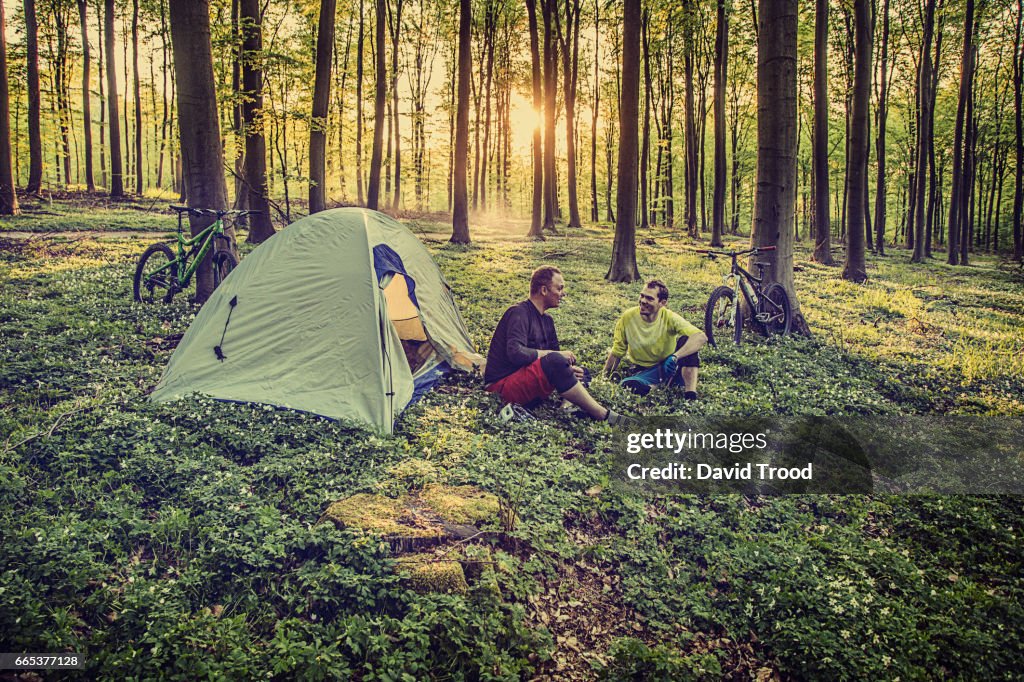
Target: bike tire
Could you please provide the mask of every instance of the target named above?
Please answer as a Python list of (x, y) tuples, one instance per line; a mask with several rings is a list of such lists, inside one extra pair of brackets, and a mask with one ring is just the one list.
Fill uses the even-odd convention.
[(762, 293), (759, 305), (759, 312), (763, 314), (767, 313), (771, 316), (761, 324), (767, 336), (778, 335), (786, 335), (791, 331), (792, 319), (791, 302), (785, 289), (780, 283), (771, 283)]
[[(175, 257), (171, 249), (165, 244), (159, 243), (152, 245), (143, 253), (138, 262), (133, 281), (133, 297), (136, 302), (145, 303), (153, 303), (158, 297), (165, 303), (170, 303), (177, 290), (178, 268)], [(168, 264), (172, 264), (157, 276), (155, 272)]]
[[(714, 290), (709, 298), (705, 312), (705, 333), (711, 346), (716, 347), (719, 339), (727, 340), (731, 337), (734, 343), (740, 344), (742, 325), (742, 309), (737, 307), (736, 294), (732, 288), (725, 286), (720, 286)], [(735, 307), (735, 318), (733, 313)]]
[(227, 251), (222, 251), (214, 254), (213, 263), (214, 289), (220, 286), (221, 283), (239, 263), (232, 253)]

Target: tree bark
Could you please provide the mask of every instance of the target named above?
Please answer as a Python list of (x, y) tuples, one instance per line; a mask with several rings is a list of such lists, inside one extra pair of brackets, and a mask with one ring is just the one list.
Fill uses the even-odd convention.
[(964, 142), (964, 131), (967, 103), (971, 95), (970, 73), (972, 61), (972, 51), (971, 42), (973, 31), (974, 0), (966, 0), (964, 43), (961, 65), (961, 76), (959, 97), (954, 134), (953, 164), (947, 227), (948, 234), (947, 245), (947, 263), (953, 265), (959, 264), (960, 249), (959, 241), (961, 222), (961, 195), (962, 189), (964, 157), (966, 153)]
[(541, 72), (536, 0), (526, 0), (531, 59), (531, 77), (534, 112), (537, 119), (533, 132), (533, 182), (531, 226), (528, 236), (536, 240), (543, 240), (543, 218), (542, 213), (544, 164), (540, 119), (543, 103), (541, 91)]
[(1016, 163), (1013, 208), (1013, 260), (1020, 262), (1024, 256), (1024, 238), (1022, 238), (1022, 209), (1024, 209), (1024, 122), (1022, 122), (1022, 80), (1024, 76), (1024, 42), (1022, 34), (1024, 27), (1024, 3), (1018, 2), (1017, 7), (1014, 48), (1015, 150)]
[(887, 107), (888, 91), (888, 42), (890, 21), (889, 20), (889, 0), (882, 0), (882, 27), (880, 77), (880, 86), (878, 95), (876, 153), (877, 167), (875, 213), (875, 246), (879, 255), (884, 255), (884, 238), (886, 229), (887, 199), (886, 152)]
[(793, 219), (796, 201), (797, 111), (797, 42), (798, 0), (759, 0), (757, 75), (758, 137), (757, 186), (751, 242), (753, 246), (776, 246), (775, 250), (759, 254), (756, 259), (769, 263), (765, 271), (765, 281), (781, 283), (789, 295), (794, 321), (793, 330), (808, 335), (809, 330), (802, 316), (794, 284), (793, 267)]
[(470, 244), (470, 235), (468, 221), (467, 159), (468, 155), (471, 61), (471, 32), (472, 10), (470, 0), (460, 0), (458, 56), (458, 72), (454, 170), (453, 175), (453, 230), (450, 242), (462, 244)]
[(711, 247), (723, 247), (723, 236), (725, 228), (726, 165), (725, 136), (726, 132), (725, 109), (725, 97), (728, 69), (728, 12), (725, 0), (718, 0), (717, 9), (717, 26), (715, 50), (714, 95), (714, 178)]
[(138, 27), (139, 11), (138, 0), (133, 0), (132, 31), (133, 86), (135, 131), (135, 176), (136, 182), (135, 191), (137, 195), (141, 196), (143, 192), (144, 178), (144, 168), (142, 151), (143, 143), (142, 138), (143, 134), (139, 66), (139, 50)]
[[(190, 0), (170, 3), (170, 21), (175, 67), (178, 76), (177, 91), (183, 174), (189, 206), (195, 208), (223, 208), (227, 203), (227, 197), (216, 96), (211, 43), (209, 6), (207, 0)], [(196, 299), (200, 304), (207, 300), (213, 288), (212, 251), (206, 257), (196, 272), (197, 282)], [(191, 232), (194, 236), (212, 223), (213, 217), (190, 217)], [(109, 7), (113, 0), (108, 0)]]
[(394, 179), (394, 189), (392, 205), (392, 211), (398, 211), (401, 198), (401, 144), (398, 87), (398, 55), (399, 39), (401, 35), (401, 19), (403, 7), (403, 0), (395, 0), (395, 10), (390, 24), (391, 28), (392, 48), (392, 108), (395, 152)]
[(925, 189), (928, 166), (930, 162), (929, 147), (932, 138), (931, 125), (933, 119), (931, 109), (933, 100), (930, 90), (932, 84), (931, 41), (933, 37), (935, 0), (925, 0), (924, 27), (921, 49), (921, 56), (918, 77), (918, 99), (920, 106), (920, 113), (918, 129), (917, 162), (915, 197), (911, 200), (916, 203), (915, 216), (915, 225), (908, 225), (908, 230), (914, 230), (914, 249), (911, 262), (919, 263), (925, 260), (926, 193)]
[(649, 31), (651, 15), (650, 10), (645, 10), (642, 15), (641, 39), (643, 51), (643, 81), (644, 101), (640, 169), (640, 229), (646, 229), (650, 227), (649, 210), (649, 185), (648, 174), (650, 159), (650, 126), (652, 91), (653, 86), (650, 63), (650, 44)]
[(828, 131), (829, 127), (828, 104), (828, 24), (829, 0), (817, 0), (815, 18), (814, 91), (813, 166), (815, 189), (815, 244), (813, 260), (826, 265), (834, 265), (831, 247), (830, 176), (828, 162)]
[(600, 20), (600, 0), (595, 0), (594, 5), (594, 70), (593, 93), (591, 124), (591, 220), (596, 223), (599, 219), (598, 195), (596, 170), (597, 166), (597, 133), (600, 102), (599, 53), (600, 35), (599, 30)]
[(556, 203), (555, 164), (555, 129), (557, 97), (557, 65), (556, 56), (557, 48), (553, 33), (553, 25), (556, 19), (557, 9), (557, 0), (540, 0), (542, 10), (544, 51), (543, 57), (544, 97), (544, 194), (543, 229), (556, 232), (555, 224), (557, 208)]
[(38, 37), (38, 26), (35, 0), (24, 0), (24, 6), (26, 30), (27, 90), (28, 98), (28, 125), (30, 158), (29, 177), (25, 192), (36, 195), (41, 190), (43, 166), (43, 159), (40, 120), (40, 99)]
[(385, 23), (386, 13), (383, 4), (388, 0), (377, 0), (376, 17), (375, 50), (376, 82), (374, 116), (374, 129), (369, 180), (366, 206), (376, 211), (379, 207), (381, 170), (384, 138), (385, 116), (386, 82), (384, 45), (385, 37)]
[(246, 206), (257, 213), (249, 216), (249, 231), (247, 242), (260, 244), (274, 234), (268, 198), (266, 160), (266, 144), (264, 135), (262, 47), (262, 32), (260, 6), (259, 0), (240, 0), (240, 15), (242, 27), (241, 73), (243, 96), (241, 111), (245, 145), (243, 164), (243, 182), (246, 194)]
[(864, 199), (867, 179), (867, 160), (869, 145), (868, 125), (870, 114), (870, 99), (872, 50), (869, 0), (854, 0), (855, 53), (853, 97), (850, 136), (850, 155), (847, 184), (849, 197), (847, 204), (847, 250), (842, 278), (859, 283), (867, 280), (865, 260), (865, 229), (866, 207)]
[(87, 11), (87, 0), (78, 0), (78, 4), (83, 52), (82, 95), (86, 186), (89, 193), (95, 193), (95, 186), (93, 168), (90, 88), (90, 50), (88, 36)]
[(605, 279), (612, 282), (631, 282), (641, 278), (636, 261), (635, 234), (637, 187), (640, 57), (641, 0), (624, 0), (622, 67), (622, 84), (620, 112), (618, 164), (618, 182), (616, 227), (610, 266)]
[(578, 60), (580, 17), (581, 8), (579, 0), (566, 0), (566, 9), (565, 38), (562, 42), (563, 80), (565, 91), (564, 96), (566, 116), (567, 191), (569, 206), (569, 228), (578, 228), (582, 226), (578, 205), (575, 132), (575, 106), (578, 77)]
[(314, 87), (310, 128), (309, 157), (309, 214), (323, 211), (326, 207), (326, 177), (325, 173), (326, 151), (326, 138), (330, 98), (331, 61), (334, 43), (336, 6), (336, 0), (321, 0), (317, 36), (315, 63)]
[(694, 97), (694, 33), (693, 26), (695, 22), (694, 11), (695, 0), (684, 0), (683, 5), (684, 37), (685, 48), (684, 57), (685, 86), (684, 103), (684, 120), (686, 153), (685, 157), (686, 167), (686, 205), (685, 209), (688, 234), (694, 238), (699, 236), (697, 220), (697, 195), (698, 179), (697, 175), (698, 159), (695, 104)]
[(9, 96), (5, 14), (3, 4), (0, 2), (0, 215), (18, 215), (20, 212), (11, 161), (11, 143), (9, 109)]
[[(117, 78), (116, 71), (114, 22), (115, 16), (114, 0), (105, 0), (105, 47), (107, 67), (107, 78), (110, 160), (111, 179), (110, 184), (110, 197), (119, 198), (124, 196), (122, 160), (121, 156), (119, 115), (117, 103)], [(175, 59), (177, 66), (177, 53)]]

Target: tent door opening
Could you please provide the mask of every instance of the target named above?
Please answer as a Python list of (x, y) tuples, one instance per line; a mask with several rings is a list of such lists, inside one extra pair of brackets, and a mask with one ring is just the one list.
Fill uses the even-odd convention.
[(431, 361), (436, 359), (436, 352), (429, 340), (417, 306), (410, 296), (410, 282), (403, 274), (391, 272), (381, 282), (387, 304), (389, 318), (401, 340), (406, 359), (414, 377), (422, 370), (428, 369), (437, 363)]

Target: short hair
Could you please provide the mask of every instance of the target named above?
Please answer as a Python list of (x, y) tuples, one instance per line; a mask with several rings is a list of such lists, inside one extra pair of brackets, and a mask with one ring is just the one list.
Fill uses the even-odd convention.
[(653, 288), (658, 290), (658, 300), (664, 302), (668, 300), (669, 296), (669, 292), (665, 283), (657, 279), (649, 281), (646, 285), (646, 288)]
[(530, 295), (538, 294), (543, 286), (550, 286), (554, 275), (561, 274), (561, 270), (557, 267), (552, 265), (543, 265), (532, 272), (530, 283)]

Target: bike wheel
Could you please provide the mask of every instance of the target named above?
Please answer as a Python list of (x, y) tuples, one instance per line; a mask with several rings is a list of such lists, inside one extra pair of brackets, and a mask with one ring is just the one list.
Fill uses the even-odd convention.
[(177, 264), (172, 250), (164, 243), (151, 245), (140, 258), (135, 273), (133, 283), (133, 297), (136, 302), (151, 303), (158, 299), (166, 303), (170, 302), (177, 290)]
[(783, 286), (777, 283), (771, 283), (762, 293), (759, 303), (759, 309), (758, 320), (767, 335), (784, 335), (789, 333), (792, 323), (791, 303), (787, 293)]
[(215, 290), (228, 275), (238, 264), (236, 259), (232, 253), (225, 251), (215, 253), (213, 260), (214, 290)]
[(707, 303), (705, 314), (705, 333), (708, 338), (708, 342), (713, 346), (717, 346), (717, 339), (728, 340), (731, 336), (733, 341), (739, 344), (742, 326), (742, 311), (737, 305), (735, 293), (730, 287), (720, 286), (713, 291)]

